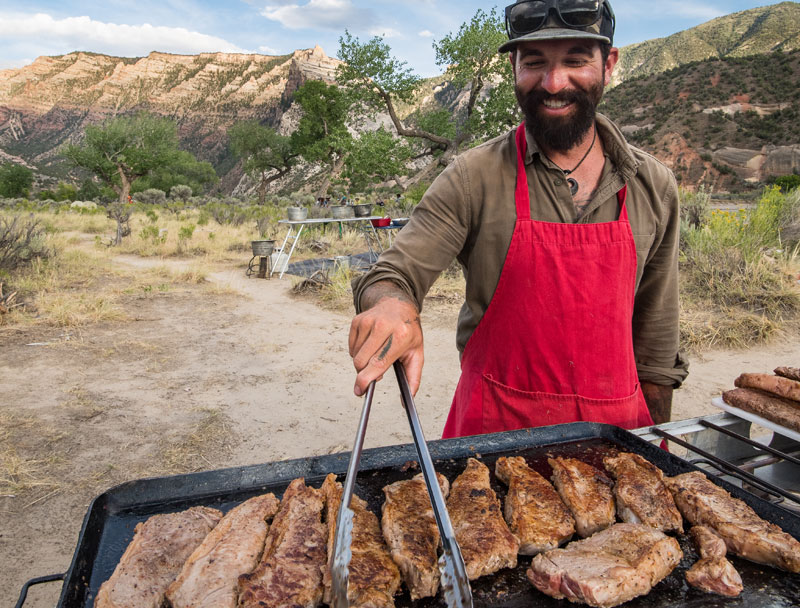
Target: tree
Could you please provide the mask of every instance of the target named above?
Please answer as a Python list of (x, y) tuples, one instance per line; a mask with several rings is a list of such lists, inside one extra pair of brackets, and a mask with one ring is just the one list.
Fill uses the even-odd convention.
[(399, 183), (399, 176), (405, 173), (406, 164), (411, 156), (411, 150), (403, 142), (381, 127), (376, 131), (363, 133), (360, 138), (354, 141), (345, 161), (345, 169), (343, 175), (349, 179), (351, 190), (356, 191), (362, 190), (375, 181), (385, 181), (393, 179)]
[(23, 166), (11, 163), (7, 163), (0, 166), (0, 197), (17, 198), (27, 196), (33, 183), (34, 175), (32, 170)]
[(107, 206), (108, 216), (117, 221), (116, 245), (120, 244), (123, 236), (130, 233), (129, 222), (131, 212), (128, 205), (132, 185), (134, 181), (151, 173), (178, 167), (187, 162), (187, 153), (179, 151), (176, 124), (170, 120), (145, 113), (131, 117), (123, 116), (114, 118), (100, 125), (93, 125), (86, 128), (84, 142), (79, 145), (71, 144), (64, 149), (63, 154), (74, 165), (85, 169), (98, 176), (100, 180), (112, 188), (118, 195), (118, 201)]
[(204, 161), (199, 161), (190, 153), (179, 149), (175, 154), (172, 163), (154, 168), (146, 175), (134, 181), (131, 188), (131, 193), (140, 192), (149, 189), (158, 189), (168, 192), (172, 187), (182, 185), (188, 186), (194, 195), (198, 195), (205, 191), (208, 187), (217, 183), (219, 179), (212, 165)]
[(433, 162), (416, 176), (415, 180), (425, 179), (439, 165), (447, 165), (463, 144), (472, 138), (473, 121), (472, 116), (486, 82), (499, 80), (504, 76), (503, 65), (507, 60), (497, 54), (497, 49), (505, 39), (501, 21), (494, 9), (487, 13), (479, 9), (470, 22), (463, 24), (457, 34), (449, 34), (434, 45), (438, 65), (447, 65), (447, 74), (456, 86), (468, 89), (468, 96), (463, 115), (450, 117), (452, 134), (444, 135), (439, 115), (434, 123), (440, 127), (432, 131), (423, 127), (425, 120), (419, 120), (416, 126), (403, 123), (397, 112), (398, 103), (411, 101), (421, 79), (390, 54), (392, 49), (378, 36), (363, 44), (347, 32), (339, 39), (340, 45), (338, 56), (344, 63), (337, 68), (337, 80), (349, 89), (354, 98), (367, 109), (374, 111), (387, 110), (398, 135), (424, 141), (430, 152), (443, 151)]
[(259, 203), (263, 205), (266, 199), (266, 195), (269, 184), (288, 174), (296, 164), (299, 154), (293, 149), (290, 137), (279, 135), (274, 129), (262, 125), (255, 121), (247, 121), (234, 124), (229, 131), (231, 149), (236, 156), (244, 159), (244, 170), (258, 180), (258, 189)]
[(296, 150), (309, 162), (322, 162), (330, 166), (329, 170), (317, 196), (325, 196), (332, 177), (339, 174), (343, 166), (346, 154), (352, 142), (352, 138), (346, 124), (352, 102), (337, 85), (328, 85), (324, 82), (311, 80), (307, 82), (295, 92), (295, 99), (302, 109), (303, 115), (296, 130), (292, 133), (291, 140), (292, 148)]

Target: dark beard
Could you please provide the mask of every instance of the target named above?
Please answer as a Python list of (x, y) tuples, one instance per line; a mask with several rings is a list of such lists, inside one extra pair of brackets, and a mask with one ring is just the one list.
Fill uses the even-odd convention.
[[(552, 95), (541, 89), (532, 90), (525, 94), (515, 87), (516, 98), (525, 117), (526, 129), (539, 145), (554, 151), (565, 152), (573, 148), (582, 141), (595, 122), (596, 110), (603, 93), (603, 85), (599, 83), (585, 91), (581, 90), (565, 91)], [(574, 110), (571, 116), (560, 118), (552, 118), (539, 115), (539, 110), (545, 100), (553, 100), (574, 103)]]

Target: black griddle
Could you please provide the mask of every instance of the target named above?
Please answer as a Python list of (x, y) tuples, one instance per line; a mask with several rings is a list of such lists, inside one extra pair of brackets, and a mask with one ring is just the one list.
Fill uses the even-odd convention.
[[(307, 484), (318, 487), (328, 473), (345, 474), (350, 453), (330, 455), (169, 477), (132, 481), (113, 488), (97, 497), (88, 509), (71, 566), (65, 574), (58, 608), (91, 608), (99, 585), (110, 577), (132, 536), (135, 525), (152, 515), (183, 510), (201, 504), (226, 511), (252, 496), (273, 491), (279, 497), (293, 479), (304, 476)], [(432, 442), (428, 444), (437, 469), (452, 482), (462, 471), (468, 457), (478, 458), (492, 470), (493, 487), (503, 501), (507, 488), (493, 477), (494, 465), (499, 456), (524, 456), (531, 467), (549, 479), (551, 471), (546, 458), (556, 456), (577, 457), (603, 470), (602, 457), (618, 450), (640, 454), (670, 476), (700, 469), (618, 427), (592, 423), (571, 424)], [(743, 578), (744, 592), (733, 599), (703, 593), (686, 585), (684, 573), (698, 558), (686, 536), (678, 537), (685, 556), (679, 566), (647, 595), (624, 604), (630, 608), (679, 606), (711, 608), (729, 606), (753, 608), (800, 607), (800, 576), (728, 556)], [(532, 558), (520, 556), (518, 567), (471, 582), (475, 607), (521, 607), (566, 608), (570, 602), (554, 600), (536, 590), (524, 576)], [(364, 450), (355, 492), (368, 502), (370, 509), (379, 514), (385, 485), (415, 475), (416, 452), (412, 444)], [(713, 481), (751, 506), (763, 518), (774, 523), (796, 538), (800, 538), (800, 516), (759, 498), (709, 474)], [(407, 591), (396, 597), (396, 608), (440, 608), (445, 605), (439, 597), (411, 602)]]

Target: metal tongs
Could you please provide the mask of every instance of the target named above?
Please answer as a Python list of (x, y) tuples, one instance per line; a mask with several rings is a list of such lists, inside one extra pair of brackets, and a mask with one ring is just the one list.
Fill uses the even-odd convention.
[[(441, 584), (447, 608), (473, 608), (472, 596), (464, 562), (452, 526), (419, 420), (404, 368), (400, 362), (395, 362), (394, 367), (403, 401), (439, 531), (443, 551), (438, 563), (441, 576)], [(353, 452), (350, 461), (337, 520), (332, 569), (332, 608), (348, 608), (347, 590), (349, 575), (349, 563), (352, 555), (350, 547), (352, 538), (353, 512), (349, 507), (361, 452), (375, 385), (374, 381), (369, 387), (365, 399)]]

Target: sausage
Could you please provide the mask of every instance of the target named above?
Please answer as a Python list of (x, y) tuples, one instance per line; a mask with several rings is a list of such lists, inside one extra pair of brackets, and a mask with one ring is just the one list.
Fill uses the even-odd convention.
[(780, 397), (800, 402), (800, 382), (783, 377), (766, 374), (756, 373), (743, 373), (735, 381), (735, 386), (741, 388), (750, 388), (762, 390)]

